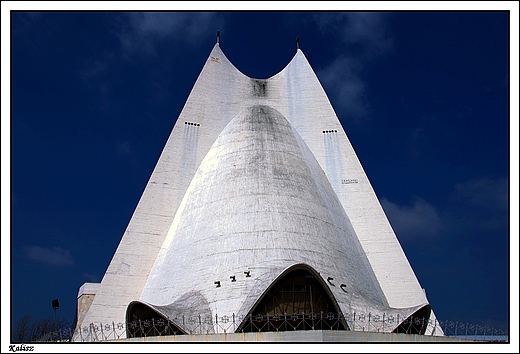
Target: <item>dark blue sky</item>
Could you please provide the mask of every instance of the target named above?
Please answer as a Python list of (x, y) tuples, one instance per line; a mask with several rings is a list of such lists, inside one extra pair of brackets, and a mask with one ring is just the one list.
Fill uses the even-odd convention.
[[(510, 285), (518, 289), (516, 281), (510, 283), (510, 274), (518, 275), (517, 249), (510, 253), (510, 245), (518, 245), (518, 219), (510, 225), (510, 208), (517, 219), (517, 195), (510, 201), (510, 185), (519, 191), (516, 165), (510, 166), (510, 158), (517, 157), (518, 115), (510, 116), (510, 25), (508, 12), (200, 12), (196, 13), (74, 12), (15, 12), (11, 14), (11, 126), (4, 127), (8, 112), (2, 110), (2, 168), (6, 157), (4, 140), (10, 128), (10, 209), (11, 288), (10, 299), (12, 322), (29, 313), (35, 318), (54, 316), (50, 301), (60, 299), (59, 317), (74, 320), (77, 290), (85, 282), (100, 282), (181, 109), (214, 44), (217, 30), (221, 30), (221, 48), (234, 65), (249, 77), (268, 78), (283, 69), (295, 53), (295, 38), (300, 36), (300, 46), (325, 89), (410, 262), (439, 319), (460, 321), (508, 329)], [(2, 225), (10, 220), (5, 209), (4, 167), (2, 177)], [(3, 245), (9, 237), (2, 227)], [(9, 275), (3, 262), (3, 281)], [(511, 47), (517, 65), (517, 47)], [(8, 294), (2, 285), (2, 303)], [(517, 85), (511, 88), (516, 103)], [(519, 302), (516, 291), (512, 302)]]

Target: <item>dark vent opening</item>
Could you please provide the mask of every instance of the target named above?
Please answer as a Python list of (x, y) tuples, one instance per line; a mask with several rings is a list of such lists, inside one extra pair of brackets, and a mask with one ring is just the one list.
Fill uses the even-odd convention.
[(242, 323), (236, 332), (254, 332), (308, 330), (349, 330), (337, 307), (326, 291), (321, 281), (308, 271), (304, 269), (296, 269), (279, 279), (276, 283), (266, 294), (260, 302), (250, 313)]
[(155, 336), (176, 335), (187, 334), (171, 321), (147, 305), (139, 302), (135, 302), (130, 304), (127, 310), (127, 338)]
[(392, 333), (398, 333), (415, 334), (424, 335), (428, 325), (431, 311), (431, 305), (426, 305), (415, 312), (400, 324)]

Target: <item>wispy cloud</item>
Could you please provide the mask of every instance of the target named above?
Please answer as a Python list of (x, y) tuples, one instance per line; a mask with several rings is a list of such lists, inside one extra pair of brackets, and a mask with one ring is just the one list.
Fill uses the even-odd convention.
[(100, 277), (98, 275), (86, 272), (83, 272), (82, 275), (83, 278), (90, 282), (100, 282)]
[[(114, 107), (111, 99), (117, 91), (118, 76), (125, 75), (125, 67), (120, 64), (122, 59), (127, 63), (143, 67), (142, 59), (154, 60), (160, 57), (159, 45), (166, 43), (172, 48), (181, 47), (186, 50), (192, 43), (193, 47), (201, 43), (204, 36), (215, 35), (217, 29), (223, 29), (223, 17), (219, 13), (199, 12), (126, 12), (113, 17), (113, 25), (111, 33), (119, 42), (120, 46), (115, 46), (100, 53), (94, 53), (85, 60), (79, 73), (79, 79), (90, 89), (96, 93), (95, 98), (101, 100), (94, 102), (107, 110)], [(150, 79), (148, 91), (164, 97), (167, 90), (167, 79), (164, 74), (168, 67), (147, 66), (150, 71), (145, 75)]]
[(358, 120), (367, 116), (370, 106), (365, 96), (366, 84), (362, 77), (362, 71), (366, 62), (374, 57), (389, 52), (392, 48), (392, 39), (386, 35), (385, 14), (376, 12), (372, 13), (354, 12), (347, 13), (322, 13), (314, 15), (314, 20), (323, 34), (333, 36), (342, 43), (343, 51), (326, 67), (318, 70), (317, 74), (324, 86), (331, 95), (335, 107), (348, 113), (349, 118)]
[(437, 125), (438, 127), (437, 116), (434, 114), (424, 114), (418, 119), (419, 125), (413, 128), (410, 133), (408, 139), (408, 145), (411, 156), (415, 159), (421, 158), (423, 154), (426, 150), (431, 149), (435, 144), (433, 143), (432, 134), (438, 134)]
[(380, 202), (394, 230), (399, 239), (411, 240), (428, 237), (429, 238), (438, 236), (444, 228), (444, 223), (433, 205), (422, 199), (416, 199), (411, 206), (401, 206), (391, 202), (387, 198), (382, 198)]
[(158, 41), (166, 39), (171, 40), (173, 45), (176, 42), (195, 43), (202, 37), (209, 33), (213, 33), (217, 24), (222, 25), (219, 14), (208, 12), (129, 12), (121, 22), (120, 31), (118, 35), (121, 44), (124, 51), (131, 54), (136, 53), (148, 55), (157, 55), (155, 44)]
[(105, 54), (102, 59), (99, 58), (94, 60), (90, 59), (84, 61), (83, 68), (79, 73), (79, 76), (82, 82), (101, 97), (101, 101), (102, 107), (106, 108), (108, 105), (111, 85), (108, 78), (113, 54)]
[(487, 177), (480, 177), (460, 183), (455, 186), (456, 195), (458, 200), (465, 202), (472, 206), (500, 211), (507, 210), (509, 198), (508, 183), (508, 178), (503, 178), (495, 179)]
[(81, 79), (86, 83), (90, 83), (92, 79), (96, 79), (100, 76), (104, 75), (108, 69), (108, 65), (106, 61), (96, 60), (87, 60), (85, 63), (85, 67), (81, 74)]
[(29, 259), (41, 263), (53, 266), (60, 267), (68, 267), (74, 265), (74, 262), (69, 250), (65, 250), (61, 248), (57, 247), (45, 248), (38, 246), (26, 246), (25, 249), (25, 256)]
[(508, 178), (501, 178), (479, 177), (454, 185), (454, 193), (450, 203), (442, 209), (437, 208), (423, 199), (418, 198), (410, 205), (398, 205), (383, 197), (380, 202), (395, 232), (399, 239), (409, 241), (424, 237), (432, 237), (441, 236), (446, 233), (456, 238), (477, 237), (483, 232), (505, 228), (509, 219), (507, 214), (509, 197), (508, 184)]
[(392, 38), (388, 36), (386, 28), (386, 18), (387, 14), (379, 12), (337, 12), (335, 13), (319, 13), (314, 16), (314, 19), (317, 24), (319, 29), (324, 33), (333, 35), (342, 41), (347, 45), (354, 45), (349, 47), (349, 51), (353, 50), (364, 57), (382, 54), (391, 50), (393, 46), (393, 42)]
[(117, 155), (131, 155), (131, 150), (130, 143), (127, 141), (117, 141), (116, 144), (117, 144), (116, 149)]
[(346, 57), (339, 57), (328, 66), (317, 73), (322, 83), (336, 99), (334, 106), (341, 109), (345, 109), (348, 113), (348, 118), (353, 118), (358, 119), (363, 117), (368, 113), (369, 105), (365, 98), (365, 83), (360, 77), (358, 73), (360, 65), (357, 59)]
[(454, 228), (463, 228), (465, 232), (471, 233), (475, 233), (487, 230), (498, 230), (507, 228), (509, 220), (508, 212), (509, 204), (508, 178), (493, 178), (485, 176), (485, 177), (474, 178), (458, 184), (454, 188), (454, 192), (451, 200), (451, 210), (450, 214), (454, 220), (452, 222)]
[(416, 127), (412, 132), (409, 139), (410, 139), (410, 148), (411, 154), (414, 158), (418, 158), (421, 154), (422, 151), (427, 144), (425, 128), (423, 127)]

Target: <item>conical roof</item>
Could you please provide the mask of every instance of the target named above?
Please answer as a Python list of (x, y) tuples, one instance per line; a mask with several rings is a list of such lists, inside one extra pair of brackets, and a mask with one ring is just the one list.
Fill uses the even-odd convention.
[[(249, 314), (278, 280), (295, 267), (302, 267), (315, 276), (339, 311), (390, 312), (401, 308), (403, 317), (425, 306), (428, 302), (380, 205), (368, 179), (317, 77), (300, 48), (284, 69), (268, 79), (250, 78), (239, 71), (226, 57), (217, 42), (213, 48), (179, 116), (107, 271), (84, 323), (113, 321), (126, 315), (134, 303), (145, 304), (167, 317), (187, 310), (215, 314)], [(330, 284), (327, 278), (333, 278), (345, 288)], [(237, 281), (228, 283), (233, 275)]]
[[(168, 305), (186, 294), (194, 291), (204, 295), (214, 312), (237, 314), (249, 297), (254, 302), (284, 270), (297, 264), (306, 264), (324, 276), (330, 276), (347, 284), (351, 294), (357, 294), (382, 306), (387, 306), (386, 300), (347, 216), (325, 174), (303, 140), (280, 113), (269, 106), (255, 105), (242, 110), (223, 130), (200, 165), (183, 199), (142, 293), (140, 299), (154, 305)], [(215, 280), (226, 284), (215, 290)], [(252, 278), (243, 277), (244, 271), (251, 271)], [(234, 275), (240, 280), (232, 283), (228, 279)]]

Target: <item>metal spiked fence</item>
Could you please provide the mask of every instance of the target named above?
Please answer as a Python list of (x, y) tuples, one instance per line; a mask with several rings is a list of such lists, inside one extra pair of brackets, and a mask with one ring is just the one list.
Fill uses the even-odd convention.
[(300, 314), (288, 314), (275, 316), (258, 314), (245, 316), (228, 315), (220, 316), (184, 316), (175, 318), (142, 320), (129, 322), (91, 323), (75, 329), (69, 328), (51, 332), (40, 338), (39, 342), (87, 342), (108, 341), (131, 337), (147, 337), (171, 335), (232, 333), (239, 332), (266, 332), (312, 330), (347, 330), (359, 332), (392, 332), (400, 323), (398, 333), (424, 333), (424, 335), (437, 335), (441, 329), (445, 336), (462, 338), (478, 341), (509, 341), (508, 332), (504, 330), (485, 326), (456, 321), (449, 321), (428, 320), (410, 317), (404, 320), (398, 316), (389, 316), (385, 314), (377, 314), (307, 313)]

